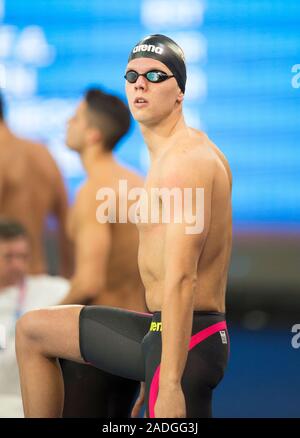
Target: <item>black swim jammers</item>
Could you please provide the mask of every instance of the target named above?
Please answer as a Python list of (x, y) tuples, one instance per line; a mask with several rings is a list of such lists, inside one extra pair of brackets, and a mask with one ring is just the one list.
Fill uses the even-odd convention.
[[(159, 386), (159, 376), (162, 346), (161, 333), (162, 329), (161, 312), (150, 314), (139, 313), (122, 309), (100, 306), (86, 306), (81, 310), (79, 327), (80, 335), (80, 347), (82, 356), (85, 361), (102, 370), (121, 377), (146, 382), (146, 391), (145, 400), (147, 418), (154, 418), (154, 406), (157, 398)], [(201, 311), (195, 311), (193, 317), (193, 324), (187, 360), (181, 383), (186, 402), (187, 418), (212, 417), (212, 392), (221, 380), (224, 374), (228, 359), (229, 351), (229, 338), (224, 313)]]

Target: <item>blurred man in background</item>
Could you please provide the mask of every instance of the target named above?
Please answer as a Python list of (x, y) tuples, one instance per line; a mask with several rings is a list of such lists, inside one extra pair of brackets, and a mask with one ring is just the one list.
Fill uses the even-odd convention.
[(43, 234), (45, 229), (47, 217), (52, 214), (57, 220), (60, 260), (61, 264), (60, 273), (66, 276), (71, 275), (70, 250), (65, 232), (67, 208), (67, 197), (62, 177), (54, 160), (46, 148), (42, 145), (16, 137), (10, 130), (4, 120), (4, 112), (3, 101), (0, 94), (0, 216), (11, 218), (23, 224), (27, 230), (31, 245), (31, 258), (29, 267), (30, 273), (35, 274), (47, 272), (45, 253), (43, 245)]
[[(112, 153), (116, 144), (128, 131), (130, 124), (130, 114), (126, 105), (116, 97), (96, 89), (90, 89), (80, 103), (74, 115), (69, 122), (67, 134), (67, 143), (70, 148), (78, 152), (87, 173), (87, 180), (78, 193), (69, 222), (69, 232), (74, 242), (76, 267), (70, 290), (60, 304), (83, 304), (109, 306), (144, 312), (146, 308), (144, 294), (137, 263), (138, 245), (138, 233), (134, 223), (99, 223), (96, 217), (98, 204), (96, 198), (97, 191), (104, 187), (114, 191), (118, 206), (121, 195), (119, 191), (119, 180), (126, 180), (128, 187), (142, 187), (143, 183), (141, 178), (116, 162)], [(65, 391), (64, 417), (128, 417), (138, 388), (138, 382), (111, 375), (103, 371), (90, 366), (67, 361), (61, 361), (64, 377)], [(116, 218), (120, 217), (116, 211)]]
[(0, 340), (0, 417), (23, 417), (23, 411), (19, 383), (19, 378), (15, 354), (15, 323), (22, 314), (30, 310), (55, 304), (62, 299), (68, 288), (68, 281), (63, 278), (44, 275), (28, 276), (31, 256), (31, 248), (27, 231), (20, 223), (1, 219), (0, 224), (0, 329), (1, 333)]

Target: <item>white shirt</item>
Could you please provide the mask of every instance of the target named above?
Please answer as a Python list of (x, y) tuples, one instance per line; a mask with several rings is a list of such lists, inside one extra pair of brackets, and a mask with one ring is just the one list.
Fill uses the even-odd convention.
[(65, 296), (69, 289), (69, 281), (63, 278), (46, 275), (27, 276), (23, 290), (21, 292), (19, 287), (8, 287), (0, 290), (0, 417), (24, 417), (22, 405), (18, 370), (15, 352), (15, 326), (17, 317), (16, 313), (23, 314), (30, 310), (55, 305)]

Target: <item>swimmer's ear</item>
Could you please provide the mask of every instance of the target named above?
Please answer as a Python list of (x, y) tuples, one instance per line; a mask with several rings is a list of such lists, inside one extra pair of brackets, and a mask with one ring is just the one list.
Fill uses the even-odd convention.
[(180, 89), (180, 92), (176, 100), (177, 103), (182, 103), (184, 99), (184, 94)]
[(92, 144), (101, 143), (103, 142), (103, 133), (99, 129), (92, 127), (91, 126), (88, 130), (87, 135), (88, 143)]

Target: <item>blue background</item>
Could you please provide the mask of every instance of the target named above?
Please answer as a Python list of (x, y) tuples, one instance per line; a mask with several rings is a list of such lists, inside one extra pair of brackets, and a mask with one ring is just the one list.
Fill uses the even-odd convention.
[[(231, 0), (209, 0), (204, 3), (199, 0), (130, 1), (70, 0), (32, 0), (28, 2), (12, 0), (4, 2), (3, 25), (14, 26), (14, 40), (8, 53), (1, 60), (7, 68), (7, 74), (18, 66), (36, 73), (35, 91), (16, 94), (14, 84), (7, 85), (10, 124), (20, 133), (42, 141), (47, 144), (63, 170), (72, 199), (84, 174), (76, 157), (70, 158), (71, 152), (64, 150), (64, 125), (85, 88), (94, 83), (125, 97), (123, 75), (129, 50), (140, 37), (150, 32), (161, 32), (176, 37), (192, 55), (187, 57), (188, 67), (191, 77), (188, 86), (190, 94), (186, 99), (186, 112), (188, 121), (205, 130), (227, 156), (233, 172), (233, 209), (235, 227), (273, 227), (280, 229), (297, 226), (300, 218), (300, 193), (299, 189), (300, 157), (298, 146), (300, 127), (298, 111), (300, 90), (292, 87), (292, 66), (298, 62), (300, 37), (299, 27), (300, 3), (293, 0)], [(39, 61), (21, 60), (16, 49), (28, 26), (38, 26), (43, 33), (50, 53), (47, 66)], [(130, 134), (120, 146), (116, 156), (143, 173), (147, 171), (147, 153), (138, 129), (135, 124)], [(25, 120), (15, 115), (22, 104), (33, 108)], [(194, 86), (197, 78), (201, 77), (204, 90), (197, 93)], [(197, 56), (197, 43), (201, 45), (203, 53)], [(35, 122), (35, 115), (39, 111), (39, 123)], [(144, 16), (152, 10), (151, 19)], [(166, 8), (172, 3), (174, 12)]]

